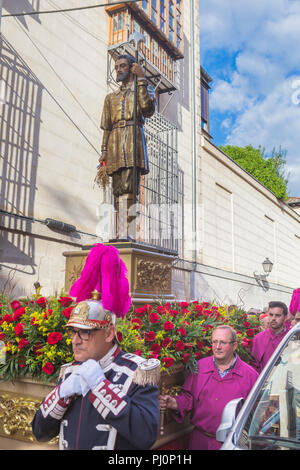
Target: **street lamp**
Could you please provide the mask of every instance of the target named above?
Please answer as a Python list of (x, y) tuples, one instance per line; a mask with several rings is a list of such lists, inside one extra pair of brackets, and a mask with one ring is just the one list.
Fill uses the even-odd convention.
[(268, 257), (267, 256), (265, 260), (264, 260), (262, 264), (264, 271), (267, 274), (265, 275), (269, 275), (271, 272), (273, 267), (273, 263), (270, 261)]
[(267, 276), (271, 273), (273, 266), (273, 264), (267, 256), (266, 258), (262, 263), (264, 274), (258, 274), (255, 272), (254, 271), (253, 275), (257, 282), (264, 281), (265, 281)]

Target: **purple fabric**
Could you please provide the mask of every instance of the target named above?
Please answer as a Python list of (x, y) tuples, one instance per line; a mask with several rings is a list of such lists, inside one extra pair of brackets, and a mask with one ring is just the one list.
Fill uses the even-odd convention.
[(101, 293), (101, 299), (103, 307), (111, 312), (115, 313), (119, 317), (123, 318), (129, 309), (131, 304), (131, 298), (129, 295), (129, 283), (127, 277), (127, 269), (125, 264), (120, 258), (118, 250), (112, 246), (106, 246), (102, 244), (95, 244), (88, 255), (88, 256), (80, 277), (72, 286), (69, 292), (70, 296), (75, 297), (77, 302), (91, 298), (91, 292), (96, 289)]
[(294, 315), (298, 312), (300, 312), (300, 287), (299, 289), (295, 289), (293, 292), (292, 298), (290, 303), (289, 310), (292, 315)]
[(251, 354), (252, 355), (252, 359), (250, 363), (257, 371), (259, 373), (262, 371), (266, 364), (281, 341), (287, 332), (290, 328), (290, 324), (286, 323), (285, 324), (283, 331), (276, 335), (271, 328), (267, 328), (267, 329), (257, 334), (253, 339)]
[(232, 399), (241, 397), (246, 398), (254, 384), (258, 376), (257, 372), (250, 366), (244, 362), (237, 356), (237, 360), (233, 368), (222, 379), (213, 361), (213, 356), (205, 358), (198, 361), (198, 374), (190, 374), (185, 381), (182, 394), (176, 397), (179, 414), (173, 414), (175, 420), (180, 423), (184, 420), (185, 415), (191, 411), (190, 421), (195, 427), (191, 435), (189, 446), (189, 450), (218, 450), (222, 444), (213, 437), (206, 436), (201, 432), (200, 428), (206, 432), (215, 435), (217, 429), (220, 424), (223, 410), (225, 405)]

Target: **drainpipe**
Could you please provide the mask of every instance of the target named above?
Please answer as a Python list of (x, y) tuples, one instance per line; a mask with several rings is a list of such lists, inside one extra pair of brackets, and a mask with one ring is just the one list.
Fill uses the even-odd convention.
[(196, 215), (197, 217), (196, 204), (197, 200), (196, 195), (196, 185), (197, 177), (196, 168), (197, 170), (196, 161), (196, 106), (195, 99), (196, 95), (195, 76), (195, 34), (194, 17), (195, 13), (194, 6), (194, 0), (190, 0), (190, 48), (191, 92), (191, 126), (192, 148), (192, 234), (192, 253), (193, 269), (191, 273), (190, 294), (191, 300), (195, 298), (195, 272), (197, 264), (197, 237), (196, 233), (197, 227)]

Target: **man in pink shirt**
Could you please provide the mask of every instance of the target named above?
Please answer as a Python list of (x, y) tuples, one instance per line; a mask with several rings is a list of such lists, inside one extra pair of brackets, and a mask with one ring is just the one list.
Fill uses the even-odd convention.
[(251, 354), (253, 360), (249, 363), (260, 373), (281, 341), (282, 339), (290, 328), (290, 324), (286, 322), (288, 311), (286, 304), (278, 301), (271, 301), (269, 305), (268, 313), (269, 317), (269, 327), (265, 330), (257, 334), (253, 339)]
[(173, 416), (177, 422), (182, 422), (186, 414), (191, 411), (190, 422), (195, 426), (190, 437), (189, 450), (218, 450), (222, 444), (216, 441), (216, 430), (220, 424), (223, 410), (226, 404), (232, 399), (241, 397), (246, 398), (254, 384), (258, 376), (257, 372), (250, 366), (241, 360), (235, 352), (238, 345), (236, 332), (229, 326), (224, 325), (216, 328), (212, 335), (212, 346), (213, 356), (198, 360), (198, 374), (189, 374), (183, 386), (182, 393), (174, 398), (168, 395), (160, 396), (160, 408), (168, 408), (174, 411)]

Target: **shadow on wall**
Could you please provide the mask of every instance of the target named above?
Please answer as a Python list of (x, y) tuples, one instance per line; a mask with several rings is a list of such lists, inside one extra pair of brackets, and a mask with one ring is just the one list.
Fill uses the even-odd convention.
[[(43, 87), (31, 70), (8, 41), (2, 36), (0, 40), (0, 50), (1, 84), (0, 105), (1, 112), (0, 119), (0, 209), (4, 211), (28, 217), (33, 217), (36, 188), (36, 182), (39, 151), (40, 116)], [(34, 239), (26, 235), (31, 232), (32, 220), (5, 216), (0, 213), (0, 223), (3, 228), (1, 235), (0, 269), (6, 267), (12, 270), (12, 266), (5, 266), (6, 263), (17, 265), (20, 271), (20, 266), (26, 266), (26, 272), (31, 275), (35, 273), (35, 266)]]
[[(7, 14), (27, 13), (31, 13), (40, 11), (40, 0), (19, 0), (16, 2), (12, 2), (12, 0), (3, 0), (3, 10), (6, 10)], [(26, 20), (26, 16), (17, 16), (16, 19), (27, 29), (28, 29)], [(38, 14), (32, 15), (32, 17), (39, 23), (41, 22)]]

